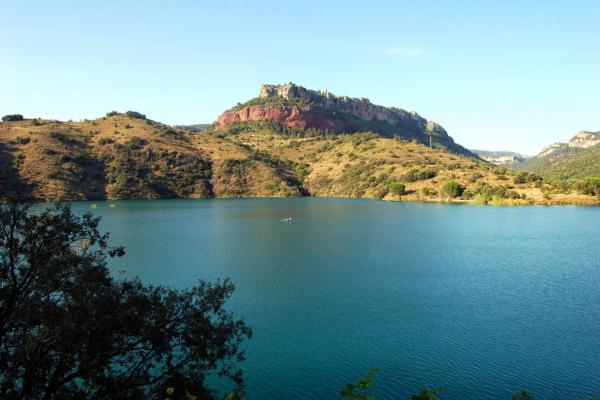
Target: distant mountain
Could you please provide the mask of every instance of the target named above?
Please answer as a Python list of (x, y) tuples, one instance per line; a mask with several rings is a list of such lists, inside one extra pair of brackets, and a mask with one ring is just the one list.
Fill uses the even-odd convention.
[(555, 143), (548, 146), (541, 151), (538, 155), (527, 160), (520, 165), (521, 169), (538, 173), (547, 177), (562, 178), (584, 178), (590, 176), (600, 176), (600, 131), (595, 132), (587, 131), (581, 131), (571, 138), (568, 143)]
[(416, 113), (393, 107), (386, 107), (373, 104), (366, 98), (352, 98), (345, 96), (337, 96), (325, 91), (310, 90), (294, 84), (290, 83), (283, 85), (263, 85), (258, 96), (225, 112), (219, 117), (217, 129), (223, 129), (232, 123), (248, 121), (272, 121), (292, 129), (311, 129), (328, 133), (340, 133), (373, 132), (389, 138), (396, 137), (407, 140), (414, 140), (427, 145), (431, 142), (434, 147), (443, 148), (452, 152), (471, 156), (475, 155), (455, 142), (439, 124), (427, 120)]
[(505, 151), (497, 151), (475, 150), (470, 150), (484, 160), (496, 165), (506, 167), (515, 167), (519, 165), (532, 156), (526, 156), (515, 152)]

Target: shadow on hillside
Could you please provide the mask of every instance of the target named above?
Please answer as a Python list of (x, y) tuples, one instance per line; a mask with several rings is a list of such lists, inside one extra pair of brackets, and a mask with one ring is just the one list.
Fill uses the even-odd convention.
[(32, 193), (31, 186), (22, 180), (20, 175), (16, 166), (20, 161), (13, 156), (14, 149), (1, 142), (0, 145), (0, 196), (7, 197), (18, 200), (27, 201), (32, 199)]

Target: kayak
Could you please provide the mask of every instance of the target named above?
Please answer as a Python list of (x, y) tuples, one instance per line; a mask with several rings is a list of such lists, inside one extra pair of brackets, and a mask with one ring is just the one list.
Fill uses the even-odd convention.
[(288, 217), (283, 219), (282, 218), (281, 222), (293, 222), (295, 219), (296, 218)]

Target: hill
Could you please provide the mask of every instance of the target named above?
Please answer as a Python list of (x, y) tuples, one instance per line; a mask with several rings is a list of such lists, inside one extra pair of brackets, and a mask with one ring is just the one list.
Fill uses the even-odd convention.
[(600, 132), (596, 132), (583, 131), (574, 135), (568, 143), (556, 143), (547, 147), (536, 156), (526, 161), (519, 166), (520, 169), (535, 172), (548, 178), (563, 179), (568, 179), (573, 178), (582, 179), (591, 176), (600, 176)]
[(263, 85), (258, 96), (225, 112), (219, 117), (217, 129), (222, 129), (233, 122), (256, 121), (273, 121), (292, 129), (310, 129), (327, 133), (351, 133), (371, 131), (389, 138), (396, 137), (407, 140), (416, 140), (421, 143), (468, 156), (475, 156), (470, 151), (457, 144), (440, 125), (432, 121), (428, 121), (414, 112), (410, 112), (394, 107), (386, 107), (373, 104), (366, 98), (352, 98), (345, 96), (336, 96), (326, 91), (322, 92), (307, 89), (301, 86), (291, 83), (284, 85)]
[(519, 174), (492, 165), (477, 158), (451, 152), (440, 146), (431, 148), (414, 139), (392, 138), (370, 132), (347, 134), (335, 134), (314, 129), (291, 128), (276, 121), (248, 121), (212, 126), (199, 133), (189, 132), (148, 119), (140, 113), (130, 112), (124, 114), (112, 112), (99, 119), (74, 122), (27, 119), (0, 123), (0, 193), (6, 195), (17, 191), (37, 200), (121, 199), (249, 197), (323, 196), (432, 201), (449, 200), (465, 202), (504, 204), (551, 204), (576, 203), (597, 204), (596, 198), (573, 190), (566, 191), (553, 187), (534, 174)]
[[(226, 140), (209, 135), (194, 135), (139, 116), (135, 113), (125, 114), (109, 113), (106, 117), (91, 121), (69, 122), (42, 120), (28, 120), (0, 123), (0, 191), (4, 194), (17, 191), (38, 200), (120, 199), (153, 198), (200, 198), (238, 196), (277, 196), (300, 195), (297, 185), (287, 182), (288, 172), (274, 167), (268, 161), (253, 158), (253, 152)], [(266, 187), (275, 181), (279, 184)]]

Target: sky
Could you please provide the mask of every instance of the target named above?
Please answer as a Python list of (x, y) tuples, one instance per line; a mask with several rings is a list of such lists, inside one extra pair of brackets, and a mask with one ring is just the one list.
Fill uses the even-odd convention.
[(580, 130), (600, 131), (600, 0), (542, 1), (364, 1), (242, 1), (110, 1), (55, 1), (0, 0), (0, 113), (67, 120), (92, 119), (112, 110), (144, 112), (151, 119), (171, 124), (210, 123), (224, 110), (258, 95), (260, 84), (293, 82), (318, 91), (326, 89), (334, 94), (368, 98), (374, 103), (414, 111), (442, 125), (457, 142), (471, 149), (511, 150), (534, 155), (551, 142), (566, 141)]

